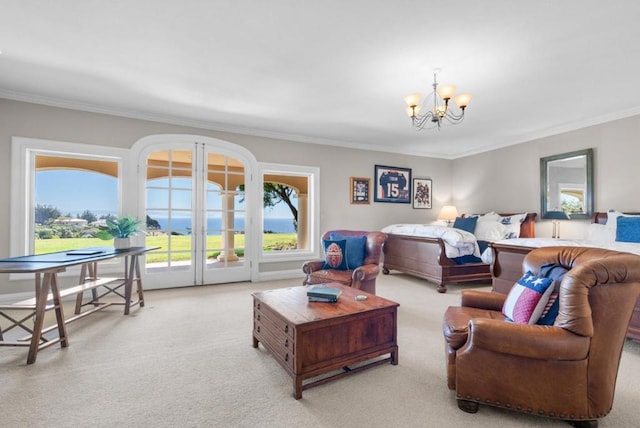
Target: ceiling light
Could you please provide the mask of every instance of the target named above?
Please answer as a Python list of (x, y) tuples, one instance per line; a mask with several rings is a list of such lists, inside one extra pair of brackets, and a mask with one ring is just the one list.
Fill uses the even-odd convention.
[[(407, 105), (406, 111), (408, 115), (412, 120), (413, 125), (417, 130), (439, 128), (444, 120), (451, 124), (459, 124), (464, 118), (465, 109), (468, 105), (471, 98), (471, 94), (466, 93), (454, 96), (456, 88), (454, 85), (445, 85), (439, 86), (437, 79), (437, 75), (441, 70), (435, 69), (433, 74), (434, 78), (432, 86), (434, 90), (422, 100), (422, 94), (417, 93), (406, 96), (404, 99)], [(451, 99), (457, 107), (458, 112), (454, 112), (450, 103)], [(431, 99), (434, 102), (429, 106), (428, 104)], [(425, 113), (420, 114), (421, 110)]]

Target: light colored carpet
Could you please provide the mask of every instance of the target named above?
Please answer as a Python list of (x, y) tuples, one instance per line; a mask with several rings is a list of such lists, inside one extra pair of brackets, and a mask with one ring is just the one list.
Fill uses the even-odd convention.
[[(302, 400), (292, 398), (292, 380), (261, 345), (257, 350), (252, 347), (252, 292), (300, 284), (299, 280), (258, 283), (242, 283), (146, 292), (147, 307), (134, 309), (129, 317), (122, 316), (120, 307), (112, 307), (69, 325), (70, 348), (53, 347), (40, 352), (36, 364), (26, 366), (26, 348), (0, 348), (0, 401), (2, 405), (0, 425), (4, 427), (271, 427), (508, 427), (566, 427), (566, 423), (484, 406), (474, 416), (458, 410), (454, 395), (446, 386), (441, 319), (446, 306), (458, 304), (461, 286), (451, 285), (447, 294), (436, 293), (434, 284), (399, 274), (378, 278), (378, 294), (399, 303), (399, 366), (382, 365), (304, 391)], [(601, 427), (636, 427), (640, 379), (640, 344), (627, 341), (622, 358), (613, 411), (599, 422)]]

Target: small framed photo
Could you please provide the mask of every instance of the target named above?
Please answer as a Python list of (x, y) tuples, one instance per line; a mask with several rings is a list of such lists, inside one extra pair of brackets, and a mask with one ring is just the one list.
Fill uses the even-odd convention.
[(370, 204), (370, 178), (352, 177), (350, 179), (351, 198), (351, 204)]
[(413, 209), (432, 209), (432, 179), (413, 178)]
[(374, 175), (375, 187), (374, 201), (378, 202), (411, 203), (411, 169), (405, 168), (375, 165)]

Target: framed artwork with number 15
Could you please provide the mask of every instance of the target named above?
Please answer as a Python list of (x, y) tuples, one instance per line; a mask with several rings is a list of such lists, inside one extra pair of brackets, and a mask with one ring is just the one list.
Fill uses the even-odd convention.
[(379, 165), (375, 165), (374, 174), (374, 185), (375, 189), (374, 200), (376, 202), (411, 203), (411, 169), (407, 168), (395, 167)]

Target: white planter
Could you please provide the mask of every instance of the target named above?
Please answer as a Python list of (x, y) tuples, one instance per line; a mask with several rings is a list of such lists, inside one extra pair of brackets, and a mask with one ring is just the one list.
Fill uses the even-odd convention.
[(117, 249), (127, 249), (132, 247), (132, 241), (130, 237), (126, 238), (114, 238), (114, 248)]

